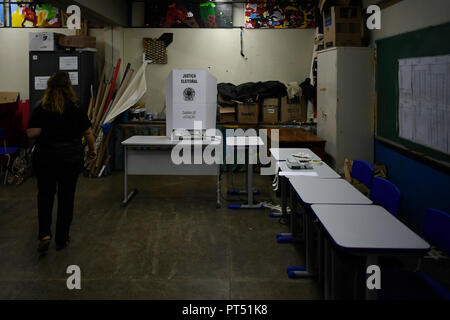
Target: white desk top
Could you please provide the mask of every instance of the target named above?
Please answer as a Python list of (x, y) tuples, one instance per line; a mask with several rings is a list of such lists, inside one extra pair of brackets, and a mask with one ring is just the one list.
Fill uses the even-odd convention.
[(220, 136), (213, 140), (213, 139), (195, 140), (173, 140), (169, 137), (165, 136), (134, 136), (122, 142), (122, 145), (127, 146), (174, 146), (179, 144), (184, 145), (184, 144), (189, 145), (220, 145), (221, 143)]
[(312, 160), (321, 160), (320, 158), (309, 149), (303, 148), (272, 148), (271, 147), (270, 152), (275, 161), (286, 161), (287, 158), (293, 154), (304, 153), (309, 154), (312, 156)]
[(337, 173), (325, 163), (312, 163), (314, 169), (310, 170), (300, 169), (302, 170), (289, 169), (285, 161), (278, 162), (281, 171), (280, 171), (279, 175), (289, 177), (299, 176), (303, 176), (316, 177), (322, 179), (339, 179), (342, 177)]
[(305, 203), (310, 205), (317, 204), (372, 204), (371, 200), (365, 196), (344, 179), (320, 179), (308, 177), (293, 176), (295, 177), (289, 177), (291, 184), (299, 196)]
[(226, 138), (226, 142), (227, 146), (232, 147), (245, 147), (260, 146), (264, 146), (264, 143), (261, 137), (253, 136), (249, 137), (228, 137)]
[(386, 210), (380, 206), (370, 205), (313, 205), (312, 209), (317, 217), (332, 239), (340, 248), (351, 250), (412, 250), (425, 251), (430, 249), (430, 245), (412, 231)]

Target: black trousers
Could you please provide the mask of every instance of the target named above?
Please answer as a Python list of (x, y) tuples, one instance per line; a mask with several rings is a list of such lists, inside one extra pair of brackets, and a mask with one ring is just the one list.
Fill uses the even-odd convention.
[(55, 239), (56, 243), (63, 244), (68, 241), (73, 216), (75, 192), (78, 178), (83, 166), (83, 150), (81, 145), (67, 145), (61, 144), (59, 145), (44, 147), (37, 147), (33, 155), (34, 168), (37, 180), (38, 188), (38, 210), (39, 232), (39, 240), (48, 236), (53, 237), (51, 229), (52, 221), (52, 212), (56, 193), (58, 198), (56, 229)]

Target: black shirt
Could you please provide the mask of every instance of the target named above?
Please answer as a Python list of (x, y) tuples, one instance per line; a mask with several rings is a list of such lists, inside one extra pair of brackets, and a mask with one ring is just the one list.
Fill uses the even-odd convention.
[(37, 140), (37, 144), (44, 146), (48, 146), (68, 143), (81, 144), (81, 140), (83, 133), (91, 127), (91, 123), (86, 113), (80, 108), (71, 103), (67, 103), (65, 107), (65, 112), (60, 114), (44, 110), (41, 105), (35, 108), (30, 119), (29, 128), (38, 128), (42, 129), (40, 136)]

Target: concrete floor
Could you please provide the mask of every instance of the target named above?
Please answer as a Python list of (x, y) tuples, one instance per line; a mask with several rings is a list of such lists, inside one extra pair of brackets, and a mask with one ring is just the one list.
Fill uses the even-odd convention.
[[(302, 254), (292, 245), (280, 245), (276, 243), (275, 233), (287, 231), (287, 227), (268, 217), (269, 211), (232, 211), (215, 208), (215, 177), (131, 177), (129, 185), (138, 187), (140, 192), (126, 209), (120, 207), (122, 195), (122, 175), (117, 173), (112, 176), (96, 180), (81, 178), (77, 192), (75, 214), (71, 232), (72, 242), (66, 250), (57, 253), (53, 243), (47, 256), (40, 258), (36, 251), (37, 237), (36, 184), (32, 178), (20, 186), (0, 186), (0, 299), (234, 299), (321, 299), (319, 288), (314, 280), (288, 280), (285, 270), (287, 266), (302, 264)], [(82, 273), (82, 291), (69, 291), (66, 286), (66, 268), (70, 265), (79, 265)], [(256, 184), (262, 191), (261, 200), (274, 200), (269, 177), (255, 176)], [(224, 195), (227, 186), (231, 187), (231, 179), (228, 173), (222, 182)], [(240, 174), (232, 180), (237, 184), (243, 184), (244, 176)]]

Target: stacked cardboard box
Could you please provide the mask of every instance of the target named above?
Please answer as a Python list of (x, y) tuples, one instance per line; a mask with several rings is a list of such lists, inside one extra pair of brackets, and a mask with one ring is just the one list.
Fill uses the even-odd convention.
[(222, 123), (232, 123), (236, 121), (236, 103), (233, 101), (228, 100), (222, 97), (220, 93), (218, 95), (218, 105), (219, 109), (218, 111), (219, 117), (219, 121)]
[(87, 36), (79, 35), (74, 35), (72, 36), (68, 36), (60, 37), (59, 40), (59, 44), (61, 47), (78, 48), (96, 48), (96, 37)]
[(60, 48), (96, 48), (96, 37), (77, 35), (70, 36), (53, 32), (38, 32), (34, 33), (29, 33), (29, 51), (56, 51)]
[(277, 98), (271, 98), (267, 99), (264, 99), (262, 105), (262, 121), (265, 123), (275, 123), (279, 122), (279, 116), (280, 100)]
[(237, 117), (239, 124), (258, 124), (259, 122), (259, 104), (257, 103), (238, 103), (237, 108)]
[(281, 100), (281, 121), (283, 123), (296, 121), (297, 122), (306, 122), (307, 118), (307, 102), (305, 98), (288, 99), (288, 97), (283, 97)]
[(325, 48), (340, 46), (361, 46), (362, 42), (362, 21), (361, 8), (358, 6), (350, 6), (353, 2), (350, 0), (321, 0), (319, 7), (323, 16), (324, 30), (324, 44)]
[(220, 107), (219, 110), (219, 119), (221, 123), (234, 123), (236, 120), (236, 111), (235, 107)]

